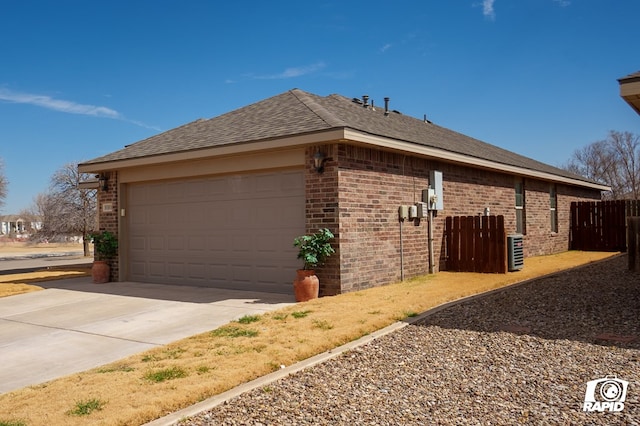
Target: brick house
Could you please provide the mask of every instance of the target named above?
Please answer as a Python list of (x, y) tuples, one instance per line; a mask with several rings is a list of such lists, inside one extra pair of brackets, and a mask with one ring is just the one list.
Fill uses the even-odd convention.
[[(428, 187), (432, 170), (442, 172), (442, 207), (433, 223), (435, 271), (444, 267), (443, 233), (445, 216), (485, 214), (504, 215), (508, 234), (519, 231), (524, 234), (525, 256), (548, 254), (567, 250), (569, 241), (569, 204), (576, 200), (599, 200), (606, 186), (436, 125), (389, 110), (387, 98), (383, 108), (369, 102), (368, 97), (350, 99), (339, 95), (319, 96), (295, 89), (208, 120), (200, 119), (79, 165), (79, 172), (100, 174), (106, 181), (99, 193), (99, 226), (119, 234), (120, 253), (112, 271), (116, 280), (211, 286), (289, 292), (296, 269), (302, 266), (292, 245), (293, 237), (327, 227), (334, 232), (336, 253), (319, 272), (322, 296), (381, 285), (428, 272), (427, 220), (399, 221), (398, 206), (414, 204), (422, 200), (422, 190)], [(319, 171), (314, 160), (323, 160)]]

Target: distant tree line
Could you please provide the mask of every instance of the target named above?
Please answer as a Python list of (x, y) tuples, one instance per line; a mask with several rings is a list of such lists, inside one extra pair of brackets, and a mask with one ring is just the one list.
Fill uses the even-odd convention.
[(606, 139), (594, 142), (582, 148), (575, 151), (572, 157), (564, 167), (567, 170), (585, 177), (590, 180), (611, 186), (611, 191), (604, 197), (610, 199), (631, 199), (636, 200), (640, 199), (640, 136), (628, 132), (610, 131)]

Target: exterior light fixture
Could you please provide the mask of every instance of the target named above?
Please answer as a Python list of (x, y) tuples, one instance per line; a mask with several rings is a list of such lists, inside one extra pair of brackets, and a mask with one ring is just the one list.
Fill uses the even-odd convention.
[(313, 155), (314, 169), (319, 173), (323, 173), (324, 169), (324, 163), (326, 159), (326, 158), (325, 154), (324, 154), (319, 151), (318, 151)]
[(108, 179), (106, 175), (107, 174), (101, 174), (97, 176), (98, 178), (99, 189), (103, 191), (107, 191), (108, 189)]

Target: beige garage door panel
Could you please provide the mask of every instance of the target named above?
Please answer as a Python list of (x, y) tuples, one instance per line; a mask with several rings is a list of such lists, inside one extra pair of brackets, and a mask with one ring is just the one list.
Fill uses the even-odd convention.
[(291, 292), (291, 283), (300, 264), (296, 257), (297, 252), (292, 245), (293, 238), (304, 233), (305, 211), (303, 171), (288, 172), (242, 175), (164, 183), (131, 184), (128, 189), (129, 279), (135, 281), (223, 287)]

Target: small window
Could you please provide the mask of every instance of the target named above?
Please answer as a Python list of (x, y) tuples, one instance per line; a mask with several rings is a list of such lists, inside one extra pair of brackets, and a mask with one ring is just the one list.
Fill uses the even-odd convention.
[(522, 180), (515, 182), (515, 201), (516, 223), (516, 233), (526, 234), (526, 222), (525, 205), (525, 201), (524, 182)]
[(551, 232), (556, 233), (558, 232), (558, 225), (557, 202), (557, 193), (555, 185), (551, 185), (549, 193), (550, 197), (550, 218)]

